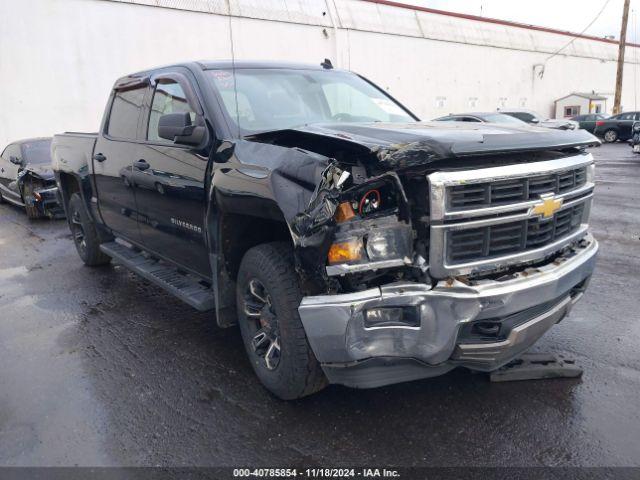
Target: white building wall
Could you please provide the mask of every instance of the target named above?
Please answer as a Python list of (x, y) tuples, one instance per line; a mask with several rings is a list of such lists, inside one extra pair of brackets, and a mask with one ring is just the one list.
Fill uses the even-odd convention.
[[(237, 59), (278, 60), (318, 63), (327, 56), (338, 66), (359, 72), (385, 88), (425, 120), (451, 112), (525, 106), (553, 116), (553, 101), (573, 91), (612, 91), (615, 81), (617, 44), (579, 38), (558, 56), (548, 57), (572, 38), (564, 35), (404, 9), (354, 0), (0, 0), (0, 90), (2, 94), (0, 113), (0, 145), (19, 138), (46, 135), (68, 130), (97, 130), (110, 88), (117, 77), (151, 67), (185, 60), (231, 58), (231, 35)], [(638, 58), (637, 48), (628, 47), (622, 106), (635, 109), (637, 65), (629, 60)], [(544, 76), (538, 76), (544, 62)]]

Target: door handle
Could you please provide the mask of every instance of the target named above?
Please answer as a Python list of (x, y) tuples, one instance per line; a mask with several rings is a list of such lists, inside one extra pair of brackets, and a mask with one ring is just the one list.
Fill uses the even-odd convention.
[(143, 159), (137, 160), (139, 161), (134, 162), (134, 166), (140, 170), (145, 170), (149, 168), (151, 166)]
[(105, 161), (106, 159), (106, 158), (102, 153), (98, 153), (93, 156), (93, 158), (94, 160), (101, 163)]

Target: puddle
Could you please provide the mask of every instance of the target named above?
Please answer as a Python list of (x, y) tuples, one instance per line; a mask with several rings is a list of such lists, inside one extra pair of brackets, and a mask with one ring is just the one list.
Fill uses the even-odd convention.
[(19, 267), (1, 268), (0, 271), (0, 280), (9, 280), (13, 279), (18, 276), (25, 276), (28, 272), (27, 266), (17, 266)]

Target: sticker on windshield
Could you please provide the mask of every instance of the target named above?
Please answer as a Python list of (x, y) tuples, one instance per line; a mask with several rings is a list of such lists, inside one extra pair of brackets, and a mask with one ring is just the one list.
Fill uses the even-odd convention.
[(225, 89), (233, 88), (233, 76), (231, 72), (224, 70), (212, 70), (212, 75), (218, 87), (218, 88)]
[(372, 98), (373, 102), (385, 112), (392, 115), (398, 115), (405, 116), (406, 114), (400, 107), (388, 99), (386, 98)]

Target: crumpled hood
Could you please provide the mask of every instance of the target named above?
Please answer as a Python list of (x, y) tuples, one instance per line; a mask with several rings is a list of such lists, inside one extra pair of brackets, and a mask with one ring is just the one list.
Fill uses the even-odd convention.
[(54, 173), (51, 165), (45, 164), (27, 164), (24, 168), (23, 173), (29, 173), (38, 177), (44, 180), (54, 180)]
[(572, 147), (598, 145), (600, 140), (584, 130), (553, 130), (548, 128), (524, 126), (518, 127), (484, 123), (473, 124), (458, 122), (415, 122), (413, 123), (389, 123), (317, 124), (291, 129), (294, 131), (336, 138), (359, 144), (368, 148), (378, 150), (399, 149), (412, 144), (430, 145), (435, 151), (447, 157), (465, 156), (476, 154), (517, 151), (559, 149)]
[(585, 130), (562, 130), (528, 126), (508, 126), (484, 123), (440, 122), (414, 122), (410, 123), (364, 123), (314, 124), (293, 128), (266, 132), (246, 137), (247, 140), (312, 151), (332, 158), (342, 151), (344, 158), (354, 154), (369, 158), (385, 170), (424, 165), (440, 160), (477, 155), (564, 149), (600, 145), (599, 140)]

